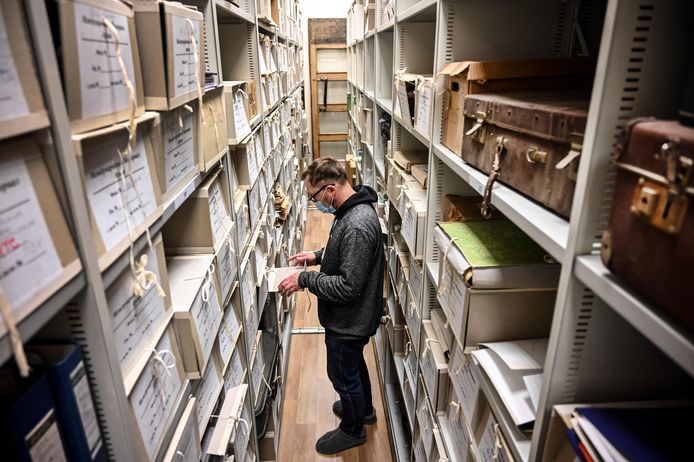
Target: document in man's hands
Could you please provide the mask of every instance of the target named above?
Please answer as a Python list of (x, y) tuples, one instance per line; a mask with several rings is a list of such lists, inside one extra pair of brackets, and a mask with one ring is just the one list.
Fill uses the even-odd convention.
[(300, 272), (304, 270), (304, 265), (300, 266), (284, 267), (272, 268), (268, 269), (267, 273), (268, 281), (268, 288), (269, 292), (278, 292), (278, 285), (287, 277), (295, 273)]

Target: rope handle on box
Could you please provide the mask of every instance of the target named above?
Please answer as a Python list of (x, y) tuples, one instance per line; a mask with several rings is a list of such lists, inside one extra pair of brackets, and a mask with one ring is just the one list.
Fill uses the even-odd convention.
[[(116, 56), (121, 76), (128, 91), (130, 110), (128, 126), (128, 143), (124, 154), (123, 150), (117, 149), (119, 157), (119, 171), (120, 175), (119, 184), (121, 181), (123, 187), (119, 189), (119, 197), (124, 214), (129, 243), (129, 260), (133, 281), (133, 295), (142, 296), (147, 287), (141, 282), (153, 279), (149, 272), (144, 269), (147, 259), (140, 258), (139, 265), (136, 265), (133, 246), (134, 246), (127, 202), (123, 196), (127, 187), (126, 178), (135, 193), (139, 208), (146, 219), (143, 201), (132, 175), (132, 166), (131, 159), (132, 149), (136, 141), (137, 127), (135, 116), (137, 105), (135, 94), (135, 88), (128, 74), (122, 54), (121, 42), (118, 31), (108, 18), (103, 18), (103, 23), (114, 38), (116, 50)], [(148, 226), (145, 230), (149, 250), (154, 249)], [(160, 285), (156, 282), (158, 287), (157, 293), (161, 296)], [(128, 172), (125, 168), (125, 160), (128, 160)], [(156, 275), (154, 275), (154, 281), (156, 281)]]
[[(153, 375), (157, 381), (161, 381), (163, 378), (163, 373), (166, 373), (167, 378), (171, 378), (170, 369), (176, 368), (176, 358), (170, 350), (165, 349), (159, 350), (153, 349), (149, 349), (153, 354), (150, 360), (153, 361)], [(159, 393), (163, 405), (166, 403), (166, 397), (164, 389), (160, 387)], [(173, 362), (168, 365), (165, 359), (166, 355), (169, 355)], [(158, 369), (155, 365), (159, 365), (164, 369)]]
[[(186, 22), (190, 29), (190, 37), (193, 49), (194, 63), (194, 77), (197, 89), (198, 97), (198, 105), (201, 109), (203, 106), (203, 95), (201, 78), (200, 71), (200, 58), (198, 44), (195, 36), (196, 34), (195, 26), (190, 18), (186, 18)], [(206, 119), (203, 111), (201, 111), (201, 122), (206, 125)]]
[(6, 327), (12, 351), (21, 377), (28, 377), (31, 370), (27, 360), (22, 340), (17, 328), (11, 306), (4, 293), (2, 287), (0, 287), (0, 313)]
[(450, 403), (450, 407), (454, 408), (454, 417), (457, 421), (458, 420), (460, 413), (462, 407), (460, 403), (456, 401), (451, 401)]

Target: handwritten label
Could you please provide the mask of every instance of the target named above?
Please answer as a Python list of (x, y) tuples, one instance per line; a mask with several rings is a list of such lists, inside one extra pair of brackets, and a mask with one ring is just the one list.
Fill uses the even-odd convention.
[(101, 437), (96, 414), (93, 403), (85, 367), (83, 362), (80, 362), (76, 368), (70, 374), (71, 383), (77, 404), (79, 414), (83, 429), (92, 458), (95, 458), (102, 445)]
[(231, 302), (227, 307), (219, 332), (218, 340), (220, 355), (224, 364), (228, 363), (234, 350), (236, 340), (241, 329), (239, 321), (237, 318), (235, 308)]
[(26, 165), (24, 160), (10, 160), (0, 164), (0, 284), (11, 307), (16, 310), (59, 277), (63, 268), (53, 243)]
[[(200, 21), (196, 20), (191, 20), (194, 30), (192, 30), (188, 21), (184, 17), (172, 15), (172, 19), (173, 61), (174, 93), (175, 97), (182, 96), (192, 92), (197, 91), (197, 84), (195, 78), (195, 58), (192, 40), (194, 36), (197, 43), (198, 53), (204, 48), (200, 42)], [(199, 53), (198, 58), (200, 61), (202, 58)], [(204, 79), (203, 74), (198, 77)]]
[(207, 367), (203, 376), (202, 381), (198, 385), (195, 392), (198, 422), (198, 427), (203, 434), (220, 393), (223, 384), (223, 379), (221, 375), (221, 371), (217, 368), (215, 363), (211, 362)]
[(8, 37), (4, 19), (2, 12), (2, 8), (0, 8), (0, 121), (4, 121), (29, 115), (28, 105), (25, 98), (23, 89), (19, 78)]
[[(208, 284), (208, 291), (209, 297), (207, 303), (202, 299), (203, 288), (200, 289), (190, 309), (197, 333), (200, 340), (203, 353), (203, 358), (206, 362), (210, 356), (222, 318), (222, 313), (220, 309), (216, 291), (215, 284), (206, 282), (203, 284)], [(214, 276), (208, 274), (206, 277), (214, 278)]]
[(417, 441), (416, 445), (415, 446), (415, 458), (416, 462), (426, 462), (427, 458), (425, 452), (423, 443), (420, 437)]
[[(190, 112), (183, 110), (179, 110), (168, 114), (163, 123), (164, 129), (165, 167), (166, 189), (167, 192), (171, 190), (181, 181), (192, 174), (196, 171), (194, 145), (195, 145), (193, 125), (194, 116)], [(183, 124), (182, 127), (179, 123), (179, 115)]]
[(53, 462), (65, 462), (66, 458), (62, 444), (54, 410), (52, 408), (35, 427), (29, 432), (25, 438), (25, 442), (31, 458), (31, 460)]
[(211, 183), (208, 190), (208, 196), (210, 216), (214, 243), (214, 246), (217, 247), (223, 242), (232, 226), (232, 222), (223, 199), (221, 188), (218, 180)]
[[(180, 376), (176, 369), (168, 370), (157, 360), (151, 359), (142, 373), (131, 393), (129, 399), (135, 415), (148, 457), (151, 460), (158, 445), (164, 434), (165, 426), (169, 416), (174, 410), (177, 398), (182, 386)], [(169, 334), (165, 333), (155, 349), (158, 351), (173, 351)]]
[(432, 88), (431, 84), (425, 84), (427, 83), (421, 85), (417, 93), (417, 99), (415, 127), (423, 134), (428, 136), (430, 128), (430, 118), (432, 99)]
[(241, 361), (240, 352), (238, 348), (233, 351), (233, 353), (230, 362), (225, 375), (224, 382), (224, 388), (226, 393), (232, 388), (237, 386), (241, 384), (243, 380), (243, 365)]
[[(143, 351), (144, 346), (166, 321), (166, 310), (165, 299), (157, 295), (155, 285), (150, 283), (142, 297), (135, 296), (132, 292), (132, 273), (128, 270), (122, 273), (116, 281), (107, 291), (107, 297), (117, 352), (122, 370), (128, 370)], [(155, 247), (147, 252), (148, 260), (148, 265), (147, 269), (157, 275), (159, 281), (161, 276)]]
[(233, 110), (234, 116), (234, 124), (236, 132), (236, 138), (237, 142), (245, 138), (251, 131), (242, 93), (237, 92), (234, 98)]
[(410, 281), (409, 287), (411, 288), (412, 294), (414, 300), (420, 300), (421, 291), (422, 287), (422, 272), (421, 268), (414, 258), (410, 262), (409, 283)]
[[(83, 157), (85, 169), (85, 184), (88, 201), (98, 229), (107, 252), (128, 236), (128, 227), (126, 223), (126, 212), (132, 231), (144, 222), (146, 218), (156, 210), (157, 206), (152, 183), (152, 178), (143, 139), (139, 137), (128, 160), (123, 161), (126, 178), (121, 177), (118, 149), (124, 148), (127, 144), (126, 134), (121, 136), (100, 138), (87, 145)], [(134, 182), (140, 195), (139, 200), (133, 187)]]
[(126, 16), (83, 3), (74, 2), (77, 39), (77, 46), (82, 118), (96, 117), (121, 111), (129, 108), (129, 93), (121, 73), (116, 52), (116, 39), (102, 22), (104, 18), (109, 19), (118, 31), (122, 57), (129, 79), (136, 85), (128, 20)]

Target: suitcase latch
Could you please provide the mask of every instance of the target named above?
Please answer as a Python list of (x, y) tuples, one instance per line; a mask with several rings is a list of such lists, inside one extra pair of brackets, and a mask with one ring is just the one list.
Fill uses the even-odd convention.
[(483, 143), (485, 138), (486, 132), (485, 121), (486, 123), (486, 113), (483, 111), (476, 111), (476, 123), (466, 132), (466, 136), (471, 136), (473, 140)]
[(545, 151), (541, 151), (534, 147), (529, 147), (526, 152), (526, 159), (530, 164), (538, 163), (545, 164), (547, 159), (548, 153)]
[(577, 177), (579, 161), (573, 162), (580, 157), (582, 149), (582, 143), (583, 135), (572, 133), (569, 153), (556, 164), (555, 168), (560, 170), (564, 169), (568, 166), (569, 167), (567, 175), (569, 179), (576, 180)]

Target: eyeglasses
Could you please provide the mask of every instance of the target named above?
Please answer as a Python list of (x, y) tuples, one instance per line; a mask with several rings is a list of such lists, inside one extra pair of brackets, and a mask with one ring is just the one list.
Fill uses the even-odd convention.
[(317, 202), (316, 196), (327, 187), (329, 186), (333, 186), (336, 184), (332, 183), (334, 184), (327, 184), (323, 186), (313, 194), (309, 196), (308, 197), (308, 201), (311, 202)]

